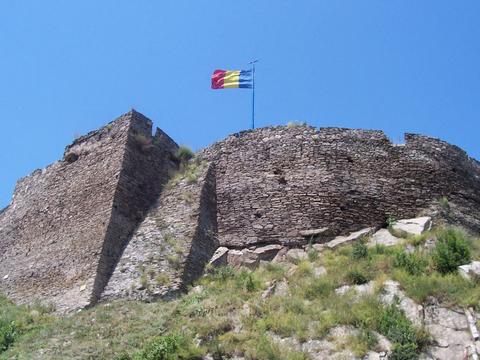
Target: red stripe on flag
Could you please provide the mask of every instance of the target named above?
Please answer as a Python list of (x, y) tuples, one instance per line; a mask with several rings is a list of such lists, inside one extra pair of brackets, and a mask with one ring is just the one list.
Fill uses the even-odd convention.
[(212, 76), (211, 81), (212, 79), (212, 83), (211, 85), (212, 89), (223, 89), (224, 85), (224, 78), (226, 71), (224, 70), (215, 70)]

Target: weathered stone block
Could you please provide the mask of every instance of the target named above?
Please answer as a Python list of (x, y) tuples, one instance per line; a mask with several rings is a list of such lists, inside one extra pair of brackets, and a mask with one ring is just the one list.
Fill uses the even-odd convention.
[(473, 261), (470, 263), (465, 265), (459, 266), (458, 271), (459, 269), (459, 274), (463, 277), (467, 279), (480, 279), (480, 261)]
[(394, 246), (398, 244), (398, 243), (402, 241), (402, 239), (392, 235), (388, 229), (380, 229), (372, 235), (371, 239), (369, 241), (369, 246), (381, 245), (386, 246)]
[(417, 218), (409, 219), (404, 219), (396, 221), (392, 226), (393, 230), (401, 233), (405, 233), (408, 235), (419, 235), (426, 231), (430, 229), (432, 223), (430, 217), (421, 217)]
[(256, 253), (258, 257), (261, 260), (268, 261), (273, 260), (277, 254), (283, 247), (283, 246), (276, 244), (271, 244), (273, 245), (268, 245), (256, 248), (254, 251), (255, 255)]
[(357, 241), (361, 239), (370, 235), (374, 230), (374, 228), (367, 228), (352, 233), (347, 236), (341, 236), (337, 237), (333, 240), (328, 242), (325, 244), (327, 248), (333, 249), (339, 246), (351, 243), (352, 242)]
[[(217, 183), (219, 240), (222, 246), (240, 248), (258, 244), (273, 243), (291, 246), (297, 246), (310, 242), (310, 230), (329, 228), (335, 235), (345, 235), (361, 228), (383, 226), (389, 215), (399, 218), (410, 218), (425, 210), (435, 206), (441, 197), (448, 197), (450, 205), (448, 221), (480, 233), (480, 164), (475, 160), (470, 158), (460, 149), (437, 139), (411, 134), (405, 136), (406, 143), (400, 147), (391, 143), (383, 132), (333, 128), (317, 129), (305, 126), (291, 128), (279, 126), (240, 132), (203, 150), (200, 155), (214, 162), (218, 168)], [(265, 224), (274, 224), (272, 228), (266, 228)]]
[(237, 250), (229, 250), (228, 255), (228, 265), (235, 268), (246, 267), (252, 269), (256, 268), (259, 264), (259, 259), (258, 255), (254, 252), (247, 249), (241, 250), (243, 251)]
[(308, 257), (307, 253), (302, 249), (296, 248), (295, 248), (287, 251), (286, 255), (286, 259), (287, 259), (291, 261), (296, 262), (307, 259)]
[(227, 265), (228, 253), (229, 249), (225, 247), (219, 247), (215, 252), (209, 262), (213, 267), (225, 266)]

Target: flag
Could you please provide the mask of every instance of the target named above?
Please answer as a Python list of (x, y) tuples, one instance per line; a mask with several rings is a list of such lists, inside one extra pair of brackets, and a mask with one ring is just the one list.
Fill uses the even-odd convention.
[(253, 88), (253, 81), (252, 70), (215, 70), (212, 76), (212, 89), (240, 88)]

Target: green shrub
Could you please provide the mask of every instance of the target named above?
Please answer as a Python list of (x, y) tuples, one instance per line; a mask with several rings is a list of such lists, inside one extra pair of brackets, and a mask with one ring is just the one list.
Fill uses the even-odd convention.
[(123, 352), (121, 353), (116, 356), (115, 356), (114, 360), (132, 360), (132, 358), (127, 352)]
[(267, 329), (283, 337), (289, 337), (294, 335), (298, 338), (304, 337), (308, 330), (308, 319), (305, 315), (297, 313), (284, 310), (277, 312), (272, 312), (264, 318), (264, 322)]
[(396, 253), (394, 261), (394, 266), (405, 269), (410, 275), (419, 275), (425, 272), (428, 266), (428, 262), (425, 258), (420, 255), (416, 253), (407, 253), (403, 250)]
[(312, 265), (309, 261), (305, 260), (300, 260), (297, 265), (297, 269), (296, 273), (301, 277), (306, 277), (312, 274), (313, 273), (313, 269)]
[(392, 215), (391, 214), (387, 216), (386, 223), (388, 227), (388, 228), (392, 228), (393, 226), (396, 222), (396, 218)]
[(400, 310), (396, 304), (392, 304), (384, 308), (377, 320), (377, 330), (391, 341), (400, 344), (416, 344), (417, 342), (416, 332), (411, 322), (407, 319), (402, 310)]
[(10, 345), (12, 345), (15, 340), (16, 333), (16, 329), (15, 328), (14, 323), (10, 323), (0, 319), (0, 353), (8, 349)]
[(150, 284), (149, 285), (149, 280), (147, 275), (146, 273), (142, 273), (140, 277), (140, 284), (143, 289), (148, 289)]
[(410, 343), (406, 343), (408, 344), (395, 344), (391, 353), (388, 358), (390, 360), (414, 360), (418, 359), (418, 353), (416, 344)]
[(386, 246), (382, 244), (375, 244), (375, 245), (371, 250), (373, 254), (377, 254), (379, 255), (387, 253), (388, 250)]
[(171, 255), (167, 255), (166, 258), (167, 261), (172, 267), (177, 268), (180, 266), (181, 262), (181, 260), (178, 254), (173, 255), (173, 254)]
[(235, 271), (232, 267), (228, 266), (221, 266), (219, 267), (214, 269), (212, 277), (216, 280), (218, 280), (224, 283), (227, 279), (232, 278), (235, 276)]
[(251, 344), (248, 344), (246, 354), (246, 358), (251, 359), (256, 359), (275, 360), (279, 359), (290, 360), (306, 360), (307, 356), (300, 352), (288, 350), (288, 348), (284, 348), (272, 341), (265, 335), (258, 336), (258, 334), (254, 334), (257, 336), (251, 340)]
[(374, 349), (377, 344), (378, 344), (378, 340), (375, 334), (372, 330), (363, 328), (359, 332), (357, 335), (353, 336), (349, 339), (349, 346), (357, 357), (361, 357), (363, 358), (370, 349)]
[(288, 127), (286, 128), (291, 128), (303, 126), (307, 126), (307, 124), (304, 120), (304, 122), (294, 121), (289, 121), (286, 126)]
[(170, 284), (170, 277), (165, 273), (158, 273), (155, 278), (155, 283), (156, 281), (157, 285), (164, 286), (168, 286), (166, 285)]
[(470, 262), (471, 258), (470, 250), (466, 234), (459, 230), (454, 228), (448, 228), (443, 230), (438, 234), (436, 247), (433, 253), (433, 258), (436, 269), (441, 273), (444, 274), (456, 271), (459, 266)]
[(476, 286), (474, 282), (464, 279), (457, 273), (452, 273), (444, 275), (437, 272), (415, 276), (408, 273), (403, 270), (396, 270), (393, 274), (393, 279), (401, 283), (402, 287), (409, 297), (410, 297), (418, 303), (424, 303), (429, 296), (435, 297), (438, 301), (446, 306), (458, 305), (462, 307), (469, 306), (478, 306), (480, 299), (480, 287)]
[(193, 151), (189, 148), (185, 146), (180, 146), (177, 150), (175, 155), (177, 159), (184, 163), (187, 162), (194, 157), (194, 155)]
[(308, 250), (308, 257), (309, 261), (314, 262), (319, 259), (320, 255), (319, 251), (315, 249), (312, 248)]
[(197, 182), (198, 180), (198, 174), (193, 171), (188, 171), (186, 175), (186, 179), (188, 184), (193, 184)]
[(186, 336), (174, 333), (153, 338), (135, 357), (136, 360), (169, 360), (192, 359), (201, 359), (201, 350), (193, 345), (191, 341)]
[(196, 316), (202, 316), (206, 313), (202, 302), (205, 297), (204, 294), (193, 294), (185, 297), (180, 301), (175, 311), (178, 316), (185, 316), (189, 317)]
[(251, 292), (256, 290), (259, 288), (259, 284), (258, 280), (254, 278), (254, 276), (251, 272), (246, 270), (242, 270), (238, 276), (236, 280), (237, 289), (238, 288), (242, 289), (249, 292)]
[(268, 262), (265, 266), (265, 270), (269, 273), (276, 279), (278, 280), (282, 278), (285, 274), (285, 269), (281, 264), (272, 262)]
[(351, 257), (355, 260), (363, 259), (368, 257), (368, 248), (364, 241), (362, 240), (361, 240), (354, 243), (352, 252)]
[(370, 280), (369, 279), (364, 273), (358, 270), (355, 269), (350, 271), (346, 274), (346, 280), (348, 284), (353, 285), (361, 285), (366, 283)]
[(296, 297), (291, 297), (284, 305), (285, 310), (288, 312), (296, 314), (303, 314), (306, 312), (306, 308), (304, 300), (300, 298)]
[(308, 300), (312, 300), (316, 298), (322, 298), (326, 297), (331, 294), (333, 290), (333, 286), (332, 285), (329, 281), (325, 279), (320, 278), (318, 279), (314, 279), (312, 283), (305, 289), (305, 296)]
[(447, 197), (443, 197), (439, 199), (439, 204), (443, 209), (448, 210), (450, 208), (449, 201)]

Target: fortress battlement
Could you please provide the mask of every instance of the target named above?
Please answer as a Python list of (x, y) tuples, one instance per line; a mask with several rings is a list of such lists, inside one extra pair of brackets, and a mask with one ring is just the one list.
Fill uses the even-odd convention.
[[(167, 297), (183, 289), (202, 274), (204, 266), (219, 246), (237, 249), (273, 244), (289, 247), (302, 245), (308, 240), (300, 234), (306, 230), (328, 228), (331, 234), (341, 235), (367, 227), (382, 226), (388, 217), (405, 218), (427, 213), (437, 215), (435, 221), (446, 221), (480, 233), (480, 163), (459, 148), (441, 140), (414, 134), (405, 134), (405, 144), (393, 144), (382, 131), (336, 128), (315, 128), (308, 126), (276, 126), (236, 133), (202, 150), (186, 165), (176, 158), (177, 144), (159, 128), (152, 137), (152, 122), (134, 109), (101, 128), (78, 138), (65, 149), (63, 159), (18, 181), (11, 204), (0, 212), (0, 291), (17, 302), (52, 302), (63, 312), (91, 305), (102, 299)], [(146, 287), (140, 280), (147, 270), (163, 281)], [(441, 198), (449, 199), (448, 215), (438, 207)]]

